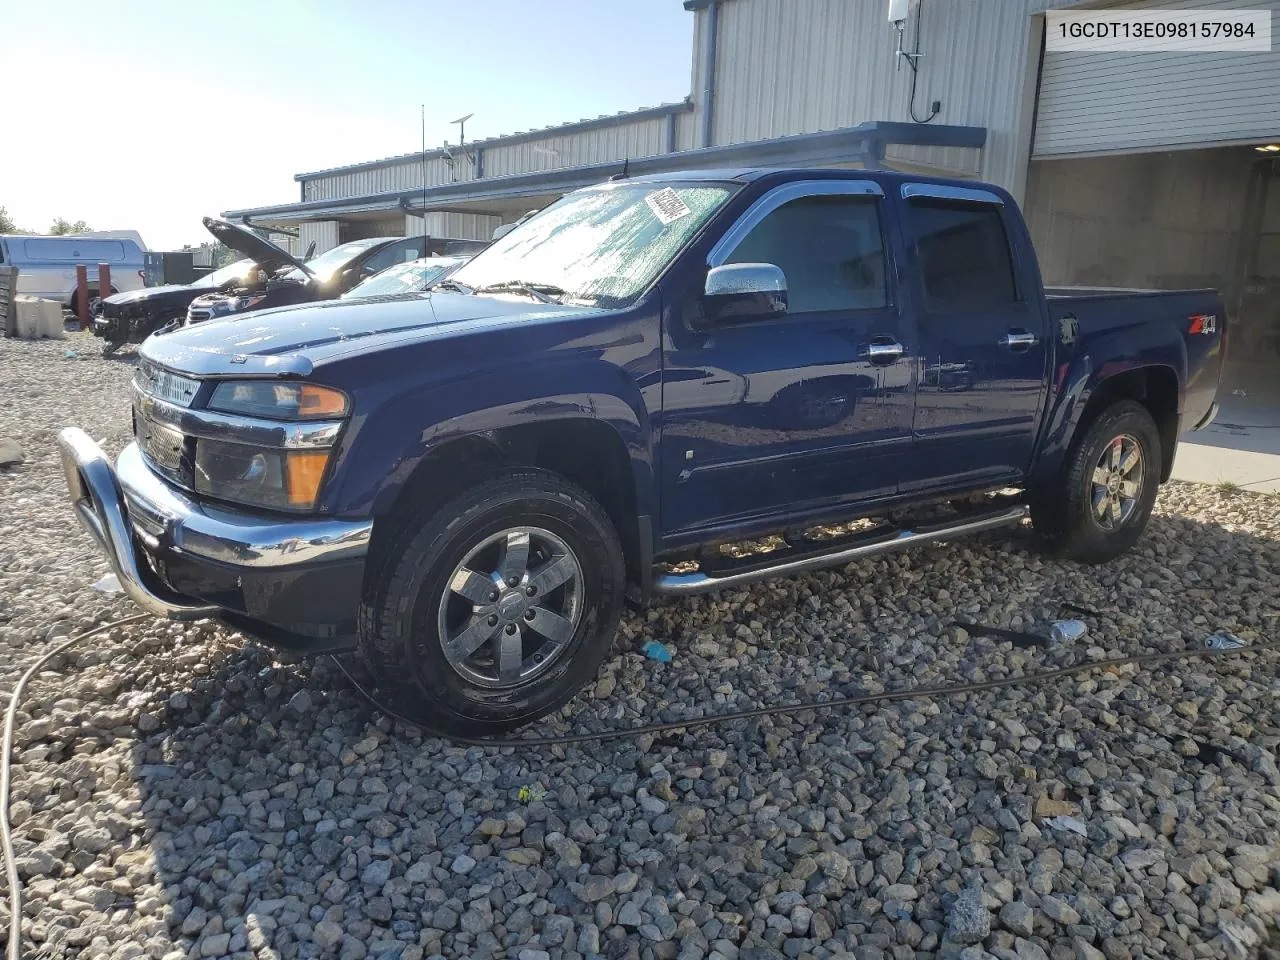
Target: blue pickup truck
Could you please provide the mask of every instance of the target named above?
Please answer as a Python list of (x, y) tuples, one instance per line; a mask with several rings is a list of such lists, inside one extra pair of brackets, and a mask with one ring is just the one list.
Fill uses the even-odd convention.
[(112, 464), (86, 434), (71, 427), (59, 438), (71, 497), (79, 518), (102, 545), (129, 595), (148, 610), (177, 619), (216, 616), (267, 642), (299, 652), (358, 651), (380, 682), (431, 727), (449, 734), (491, 733), (523, 724), (567, 702), (606, 657), (624, 602), (716, 589), (1020, 522), (1026, 515), (1050, 546), (1078, 561), (1107, 561), (1141, 536), (1181, 434), (1213, 419), (1227, 329), (1216, 292), (1045, 291), (1026, 228), (1010, 195), (991, 185), (858, 170), (716, 170), (617, 180), (572, 193), (521, 225), (425, 294), (280, 308), (152, 336), (142, 345), (133, 395), (134, 442)]

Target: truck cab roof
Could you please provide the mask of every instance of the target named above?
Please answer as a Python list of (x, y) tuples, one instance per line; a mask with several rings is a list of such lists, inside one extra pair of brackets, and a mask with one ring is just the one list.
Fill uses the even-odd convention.
[(675, 171), (626, 177), (618, 182), (639, 183), (709, 182), (749, 184), (768, 179), (779, 181), (817, 179), (845, 179), (868, 180), (879, 183), (886, 193), (899, 188), (903, 184), (930, 184), (960, 188), (976, 189), (995, 194), (1005, 201), (1007, 193), (999, 187), (978, 180), (952, 177), (929, 176), (882, 169), (845, 168), (841, 167), (789, 167), (758, 168), (721, 168)]

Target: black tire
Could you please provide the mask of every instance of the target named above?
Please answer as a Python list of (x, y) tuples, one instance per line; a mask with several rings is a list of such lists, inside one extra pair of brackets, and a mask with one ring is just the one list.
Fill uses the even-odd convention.
[[(1148, 411), (1135, 401), (1122, 400), (1105, 409), (1076, 437), (1057, 480), (1031, 496), (1031, 516), (1036, 531), (1056, 552), (1068, 558), (1087, 563), (1106, 562), (1129, 550), (1139, 540), (1149, 519), (1159, 487), (1162, 459), (1159, 431)], [(1130, 441), (1140, 454), (1140, 479), (1130, 481), (1137, 489), (1116, 484), (1118, 494), (1102, 493), (1096, 483), (1095, 469), (1108, 469), (1100, 463), (1105, 452), (1109, 461), (1118, 442), (1120, 451), (1131, 449)], [(1135, 493), (1132, 497), (1124, 496), (1125, 488)], [(1096, 508), (1108, 515), (1100, 520)]]
[[(408, 524), (403, 536), (375, 564), (361, 615), (359, 651), (383, 693), (401, 713), (440, 733), (462, 736), (486, 736), (517, 728), (565, 704), (596, 672), (609, 651), (621, 611), (625, 589), (625, 564), (621, 544), (607, 514), (588, 493), (553, 472), (522, 468), (484, 481), (447, 503), (421, 521)], [(548, 642), (520, 620), (531, 613), (515, 614), (502, 607), (507, 600), (532, 605), (544, 602), (522, 597), (528, 587), (508, 587), (495, 569), (493, 587), (502, 590), (502, 602), (483, 607), (447, 588), (460, 564), (497, 537), (493, 550), (510, 550), (506, 537), (514, 527), (532, 531), (528, 583), (540, 571), (542, 534), (560, 543), (577, 563), (578, 581), (546, 593), (546, 605), (563, 604), (572, 589), (574, 617), (562, 617), (574, 626), (567, 642), (554, 646), (536, 675), (500, 686), (486, 685), (465, 674), (471, 661), (457, 667), (445, 653), (440, 627), (461, 602), (464, 622), (478, 625), (481, 609), (513, 617), (532, 664)], [(482, 642), (471, 658), (492, 657), (493, 673), (499, 672), (499, 635)], [(503, 620), (499, 631), (509, 631), (514, 624)]]

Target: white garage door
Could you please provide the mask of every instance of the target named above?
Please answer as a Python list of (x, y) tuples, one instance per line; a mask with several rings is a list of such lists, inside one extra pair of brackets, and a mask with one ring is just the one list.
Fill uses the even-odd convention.
[[(1216, 145), (1280, 138), (1280, 47), (1258, 53), (1102, 53), (1045, 51), (1032, 156), (1039, 158), (1080, 154)], [(1145, 0), (1116, 6), (1133, 9), (1272, 9), (1273, 37), (1280, 38), (1276, 13), (1280, 8), (1280, 0)]]

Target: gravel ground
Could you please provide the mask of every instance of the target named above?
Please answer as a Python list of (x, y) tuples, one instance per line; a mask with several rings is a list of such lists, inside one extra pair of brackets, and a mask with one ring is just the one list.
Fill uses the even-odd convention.
[[(146, 622), (113, 630), (60, 659), (30, 687), (15, 752), (13, 817), (36, 957), (515, 957), (858, 957), (1071, 958), (1280, 956), (1266, 941), (1280, 912), (1280, 726), (1276, 654), (1110, 670), (990, 693), (747, 722), (569, 749), (460, 749), (391, 722), (366, 706), (328, 662), (287, 664), (213, 623)], [(1042, 557), (1023, 530), (919, 550), (704, 598), (664, 602), (624, 620), (615, 651), (595, 686), (537, 732), (574, 732), (815, 697), (1005, 676), (1117, 655), (1195, 646), (1219, 628), (1254, 642), (1275, 637), (1280, 596), (1280, 500), (1170, 484), (1140, 548), (1109, 566), (1087, 568)], [(0, 341), (0, 431), (23, 445), (27, 463), (0, 473), (0, 683), (7, 686), (53, 640), (138, 611), (127, 601), (89, 588), (105, 569), (68, 511), (52, 442), (59, 426), (79, 423), (114, 452), (127, 440), (130, 357), (104, 361), (91, 338), (57, 342)], [(1064, 600), (1095, 608), (1087, 639), (1046, 651), (970, 635), (950, 624), (955, 617), (1013, 628), (1042, 628)], [(649, 638), (669, 644), (675, 661), (661, 665), (635, 652)]]

